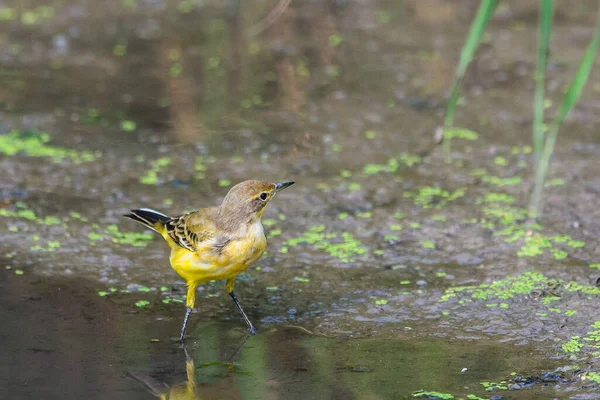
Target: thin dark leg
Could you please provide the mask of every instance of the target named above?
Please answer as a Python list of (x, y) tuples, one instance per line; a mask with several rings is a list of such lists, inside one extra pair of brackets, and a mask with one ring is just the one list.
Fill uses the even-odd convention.
[(184, 336), (188, 320), (192, 311), (192, 308), (188, 306), (187, 308), (186, 306), (186, 313), (184, 319), (183, 325), (181, 330), (180, 337), (179, 339), (182, 344), (184, 343)]
[(257, 333), (257, 331), (245, 313), (240, 304), (234, 292), (233, 291), (229, 293), (237, 307), (241, 313), (243, 318), (247, 324), (248, 326), (248, 332), (251, 336)]

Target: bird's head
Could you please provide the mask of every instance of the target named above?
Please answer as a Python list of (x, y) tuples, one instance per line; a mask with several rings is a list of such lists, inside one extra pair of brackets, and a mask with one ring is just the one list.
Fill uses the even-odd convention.
[(235, 223), (236, 219), (238, 223), (247, 222), (251, 222), (255, 220), (259, 220), (263, 213), (266, 206), (275, 195), (277, 193), (294, 184), (294, 182), (273, 183), (255, 180), (247, 180), (236, 185), (231, 188), (225, 197), (220, 207), (224, 214), (229, 214), (227, 219)]

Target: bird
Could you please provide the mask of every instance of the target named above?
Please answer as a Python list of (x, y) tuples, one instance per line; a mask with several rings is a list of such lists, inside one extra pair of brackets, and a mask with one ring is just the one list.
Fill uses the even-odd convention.
[(253, 336), (257, 331), (243, 309), (234, 291), (235, 278), (259, 259), (266, 249), (266, 239), (261, 219), (266, 207), (276, 194), (293, 185), (293, 181), (274, 183), (256, 180), (248, 180), (237, 184), (229, 190), (220, 205), (201, 209), (175, 217), (171, 217), (149, 208), (141, 208), (132, 210), (123, 216), (142, 224), (160, 234), (165, 240), (170, 248), (170, 265), (187, 283), (186, 311), (179, 339), (183, 345), (186, 327), (191, 313), (195, 305), (196, 287), (211, 280), (226, 280), (225, 288), (237, 307), (248, 327), (248, 333)]

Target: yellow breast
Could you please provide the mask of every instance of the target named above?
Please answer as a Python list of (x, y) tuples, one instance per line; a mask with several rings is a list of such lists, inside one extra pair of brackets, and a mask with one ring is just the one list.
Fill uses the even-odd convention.
[(266, 247), (266, 240), (261, 222), (257, 222), (249, 226), (245, 233), (231, 240), (223, 248), (217, 248), (214, 241), (207, 241), (199, 246), (194, 253), (183, 248), (173, 248), (171, 253), (170, 262), (174, 270), (188, 282), (192, 281), (200, 284), (212, 280), (218, 280), (227, 279), (238, 275), (260, 258)]

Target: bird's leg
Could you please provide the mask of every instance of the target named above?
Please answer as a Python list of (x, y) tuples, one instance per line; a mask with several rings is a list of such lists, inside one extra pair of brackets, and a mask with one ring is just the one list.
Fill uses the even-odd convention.
[(184, 336), (187, 324), (191, 313), (194, 307), (195, 303), (195, 297), (197, 284), (192, 282), (188, 284), (188, 288), (186, 300), (186, 312), (184, 320), (179, 339), (182, 344), (184, 343)]
[(192, 308), (188, 306), (186, 306), (186, 313), (184, 319), (182, 328), (180, 334), (179, 340), (182, 345), (184, 344), (184, 336), (189, 317), (192, 311)]
[(234, 286), (235, 278), (229, 278), (226, 283), (226, 289), (227, 293), (231, 296), (235, 304), (241, 313), (243, 318), (248, 326), (248, 332), (251, 336), (257, 333), (257, 331), (249, 319), (238, 301), (237, 297), (233, 291)]

